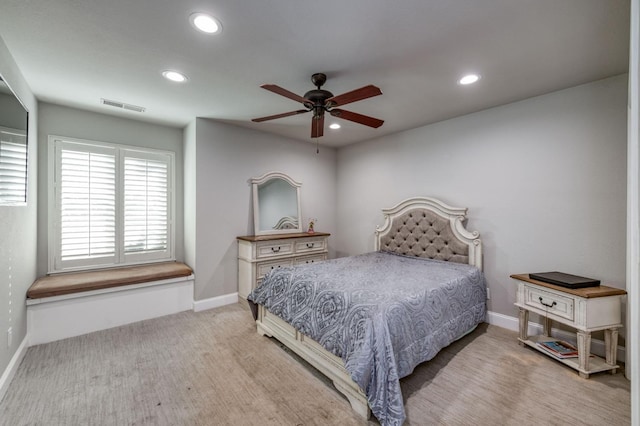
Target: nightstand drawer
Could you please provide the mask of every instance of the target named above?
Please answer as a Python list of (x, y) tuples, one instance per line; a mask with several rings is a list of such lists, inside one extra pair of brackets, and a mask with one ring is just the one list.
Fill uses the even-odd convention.
[(525, 305), (530, 306), (554, 315), (573, 321), (574, 319), (574, 299), (572, 298), (563, 296), (549, 291), (543, 290), (535, 286), (525, 285)]
[(271, 242), (265, 243), (258, 243), (256, 247), (256, 258), (259, 259), (280, 256), (290, 254), (292, 254), (294, 245), (293, 241), (282, 240), (282, 241)]
[(326, 239), (321, 237), (319, 238), (314, 238), (304, 239), (300, 241), (296, 241), (295, 246), (295, 251), (297, 254), (317, 252), (324, 251), (326, 250)]
[(292, 259), (282, 259), (281, 261), (267, 262), (258, 264), (258, 279), (262, 278), (264, 275), (274, 269), (284, 267), (289, 267), (293, 265)]

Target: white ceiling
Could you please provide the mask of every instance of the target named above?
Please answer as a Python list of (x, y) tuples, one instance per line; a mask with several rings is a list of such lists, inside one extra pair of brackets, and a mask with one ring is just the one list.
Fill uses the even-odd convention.
[[(381, 88), (383, 95), (347, 105), (344, 109), (386, 120), (383, 126), (376, 130), (343, 120), (340, 131), (327, 130), (320, 142), (333, 147), (373, 138), (622, 73), (628, 70), (629, 0), (325, 0), (321, 1), (257, 0), (0, 0), (0, 34), (36, 96), (43, 101), (180, 127), (200, 116), (310, 142), (311, 113), (254, 124), (249, 119), (300, 109), (300, 104), (258, 87), (269, 82), (301, 95), (312, 88), (310, 74), (323, 71), (329, 78), (324, 88), (337, 95), (372, 83)], [(215, 37), (194, 31), (189, 22), (189, 14), (198, 11), (210, 12), (222, 20), (223, 32)], [(147, 108), (145, 113), (120, 110), (99, 104), (102, 97)], [(160, 73), (168, 68), (186, 73), (189, 82), (181, 84), (166, 81)], [(481, 73), (482, 79), (473, 86), (458, 86), (457, 79), (467, 72)]]

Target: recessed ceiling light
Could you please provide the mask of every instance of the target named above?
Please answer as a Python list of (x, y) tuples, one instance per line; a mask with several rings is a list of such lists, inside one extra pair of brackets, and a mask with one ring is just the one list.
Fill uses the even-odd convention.
[(467, 85), (472, 84), (476, 82), (480, 79), (480, 76), (475, 74), (469, 74), (464, 76), (457, 82), (462, 85)]
[(216, 34), (221, 32), (222, 28), (221, 23), (215, 18), (210, 15), (203, 13), (198, 12), (190, 15), (190, 21), (193, 26), (197, 29), (205, 33), (210, 34)]
[(340, 124), (336, 123), (333, 123), (329, 125), (329, 128), (333, 129), (336, 130), (334, 129), (339, 129), (341, 128)]
[(176, 82), (185, 82), (188, 78), (183, 74), (176, 71), (168, 70), (162, 72), (162, 75), (167, 79)]

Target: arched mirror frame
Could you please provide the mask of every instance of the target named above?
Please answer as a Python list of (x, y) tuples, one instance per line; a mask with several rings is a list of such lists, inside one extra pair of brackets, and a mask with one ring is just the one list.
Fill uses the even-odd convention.
[[(254, 235), (261, 235), (296, 233), (302, 232), (302, 220), (300, 202), (300, 193), (301, 183), (296, 182), (290, 177), (284, 173), (280, 172), (269, 172), (259, 177), (250, 179), (252, 185), (253, 203), (254, 225)], [(265, 184), (274, 179), (279, 179), (286, 182), (295, 190), (296, 196), (297, 222), (296, 226), (285, 229), (261, 229), (260, 218), (260, 186)], [(284, 217), (287, 215), (280, 215)], [(264, 223), (262, 227), (264, 228)]]

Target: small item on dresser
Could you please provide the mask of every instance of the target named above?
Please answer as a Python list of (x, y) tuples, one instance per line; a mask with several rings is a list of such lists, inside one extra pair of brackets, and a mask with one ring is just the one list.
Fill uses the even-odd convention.
[(309, 218), (309, 223), (307, 233), (311, 233), (309, 234), (315, 233), (314, 227), (316, 222), (317, 222), (317, 219), (311, 218), (310, 220)]
[(536, 280), (560, 286), (574, 289), (578, 288), (595, 287), (600, 286), (600, 280), (573, 275), (555, 271), (557, 272), (530, 273), (529, 277)]
[(536, 344), (554, 356), (558, 358), (578, 358), (578, 349), (574, 346), (567, 342), (560, 340), (554, 340), (550, 341), (541, 341)]

